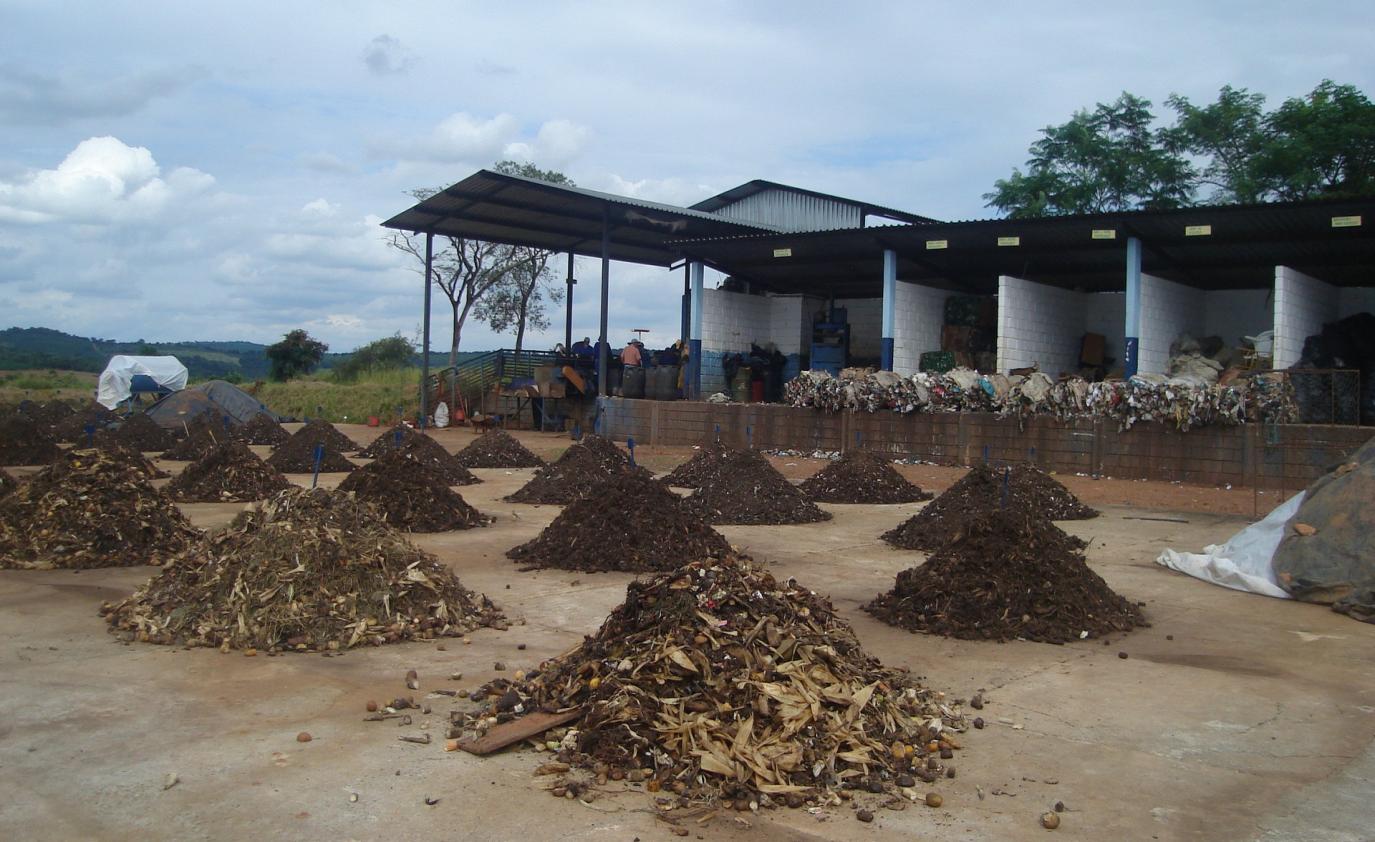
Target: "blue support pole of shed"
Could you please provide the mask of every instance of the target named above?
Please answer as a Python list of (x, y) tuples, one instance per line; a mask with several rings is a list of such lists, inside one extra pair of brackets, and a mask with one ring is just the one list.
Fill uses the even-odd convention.
[(894, 352), (896, 277), (896, 251), (886, 248), (883, 252), (882, 320), (880, 369), (884, 371), (892, 371), (894, 364)]
[(609, 359), (608, 330), (609, 280), (609, 205), (603, 205), (602, 217), (601, 264), (600, 333), (598, 347), (598, 393), (602, 396), (610, 396), (608, 371)]
[(429, 358), (431, 323), (431, 280), (433, 276), (433, 233), (427, 231), (425, 241), (424, 307), (423, 314), (423, 336), (421, 354), (422, 358), (420, 392), (420, 425), (422, 429), (427, 426), (429, 413), (428, 403), (429, 393), (428, 385), (429, 371)]
[(689, 369), (685, 382), (691, 399), (698, 401), (701, 397), (703, 311), (704, 267), (701, 262), (691, 262), (690, 267), (691, 291), (690, 295), (691, 319), (689, 341)]
[(576, 283), (574, 276), (574, 253), (570, 251), (568, 255), (567, 267), (566, 288), (565, 333), (565, 343), (564, 347), (565, 353), (569, 353), (572, 346), (572, 320), (574, 287)]
[(1141, 241), (1136, 237), (1128, 237), (1126, 253), (1125, 336), (1124, 347), (1124, 376), (1129, 379), (1137, 373), (1139, 362), (1139, 340), (1141, 329)]

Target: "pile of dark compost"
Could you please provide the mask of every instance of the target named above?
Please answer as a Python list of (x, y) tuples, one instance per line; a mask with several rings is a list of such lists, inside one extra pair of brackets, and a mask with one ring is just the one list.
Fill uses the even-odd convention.
[(499, 429), (493, 429), (479, 435), (454, 457), (466, 468), (509, 468), (513, 469), (545, 466), (545, 461), (528, 449), (507, 432)]
[(195, 461), (202, 458), (221, 443), (229, 441), (232, 437), (232, 431), (226, 430), (222, 423), (208, 415), (199, 415), (186, 422), (181, 428), (184, 435), (176, 444), (161, 454), (160, 458), (175, 461)]
[(19, 487), (19, 483), (14, 477), (4, 470), (0, 470), (0, 498), (3, 498), (14, 492)]
[(91, 433), (86, 432), (88, 427), (97, 433), (119, 419), (115, 413), (94, 401), (91, 401), (80, 409), (62, 418), (51, 427), (51, 433), (56, 440), (79, 446), (89, 446)]
[(480, 483), (482, 480), (472, 473), (441, 445), (433, 439), (425, 435), (417, 434), (412, 438), (404, 441), (399, 448), (393, 448), (390, 452), (397, 453), (413, 463), (421, 466), (444, 481), (448, 486), (466, 486)]
[(176, 446), (176, 438), (170, 431), (160, 426), (145, 414), (137, 413), (124, 419), (119, 423), (96, 434), (96, 445), (100, 447), (103, 441), (112, 441), (140, 452), (161, 453)]
[(210, 450), (205, 456), (185, 468), (165, 489), (174, 499), (181, 502), (248, 502), (266, 498), (289, 487), (290, 483), (282, 474), (262, 460), (240, 441), (226, 441)]
[(342, 439), (349, 453), (357, 448), (355, 444), (325, 421), (313, 421), (300, 429), (285, 442), (277, 446), (268, 460), (268, 464), (283, 473), (313, 473), (315, 469), (315, 453), (317, 444), (323, 444), (324, 448), (319, 467), (321, 473), (353, 472), (357, 466), (345, 457), (338, 443)]
[(528, 483), (504, 499), (510, 502), (566, 505), (585, 496), (594, 486), (616, 474), (633, 473), (646, 477), (653, 476), (642, 467), (632, 467), (626, 454), (607, 439), (597, 436), (585, 436), (581, 441), (569, 447), (558, 460), (540, 469)]
[(371, 504), (383, 514), (387, 523), (395, 528), (413, 532), (439, 532), (466, 529), (487, 525), (492, 519), (468, 504), (461, 495), (450, 488), (448, 482), (417, 461), (406, 451), (393, 449), (374, 461), (350, 474), (339, 486), (339, 491), (352, 492), (361, 500)]
[(706, 522), (716, 524), (747, 524), (752, 525), (812, 523), (831, 519), (832, 515), (819, 508), (770, 464), (763, 456), (753, 451), (733, 451), (724, 457), (716, 478), (693, 493), (686, 501), (688, 508)]
[(689, 488), (699, 488), (715, 479), (725, 456), (734, 449), (718, 441), (713, 440), (700, 446), (690, 459), (665, 476), (661, 481), (670, 486)]
[(892, 504), (918, 502), (931, 499), (932, 495), (906, 479), (887, 461), (866, 451), (855, 449), (848, 451), (798, 486), (803, 493), (815, 502), (851, 504)]
[(273, 447), (283, 444), (290, 438), (290, 434), (271, 416), (260, 412), (234, 431), (235, 440), (251, 445), (263, 445)]
[(34, 419), (23, 413), (11, 412), (0, 417), (0, 465), (41, 465), (49, 463), (60, 454), (61, 450), (52, 436)]

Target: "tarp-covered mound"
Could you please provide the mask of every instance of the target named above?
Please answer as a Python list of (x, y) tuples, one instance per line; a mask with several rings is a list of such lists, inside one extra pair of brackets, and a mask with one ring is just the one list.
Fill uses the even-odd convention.
[(271, 414), (259, 412), (241, 426), (234, 431), (234, 439), (250, 445), (262, 445), (274, 447), (286, 442), (291, 436)]
[(97, 447), (104, 440), (111, 440), (140, 452), (151, 452), (160, 453), (175, 446), (176, 440), (172, 432), (160, 426), (143, 413), (137, 413), (96, 435)]
[(1273, 556), (1272, 567), (1278, 584), (1298, 600), (1333, 605), (1333, 609), (1366, 622), (1375, 622), (1375, 524), (1375, 439), (1366, 444), (1348, 461), (1314, 482), (1307, 490), (1301, 504), (1288, 522), (1286, 532)]
[(840, 459), (827, 465), (799, 486), (801, 491), (815, 502), (851, 504), (891, 504), (917, 502), (931, 499), (932, 495), (906, 479), (887, 461), (865, 451), (853, 449), (844, 453)]
[(166, 644), (288, 651), (344, 649), (413, 639), (460, 635), (479, 626), (503, 624), (501, 614), (486, 597), (467, 590), (449, 568), (386, 525), (376, 510), (346, 494), (291, 488), (239, 515), (228, 527), (186, 551), (127, 600), (101, 606), (114, 632), (126, 638)]
[(647, 776), (650, 790), (679, 792), (689, 799), (756, 801), (763, 795), (797, 806), (829, 800), (838, 789), (893, 793), (904, 778), (932, 781), (945, 774), (941, 758), (954, 756), (966, 724), (955, 702), (918, 685), (910, 674), (887, 668), (863, 650), (852, 629), (827, 600), (790, 579), (783, 584), (742, 558), (705, 559), (627, 586), (625, 602), (614, 609), (597, 632), (572, 651), (544, 663), (517, 683), (500, 677), (479, 690), (489, 705), (467, 718), (465, 728), (474, 731), (536, 711), (581, 710), (561, 761), (586, 768), (604, 764), (615, 777), (634, 772)]
[(698, 488), (715, 478), (726, 455), (732, 451), (730, 447), (718, 441), (712, 441), (700, 446), (690, 459), (662, 478), (662, 482), (671, 486), (687, 488)]
[(200, 533), (192, 527), (168, 496), (151, 485), (143, 472), (104, 450), (72, 450), (0, 501), (0, 567), (49, 568), (87, 568), (159, 564), (181, 551)]
[(1023, 513), (993, 510), (980, 512), (962, 523), (959, 532), (924, 564), (898, 573), (894, 589), (876, 598), (864, 608), (886, 622), (903, 628), (964, 639), (1004, 641), (1019, 638), (1056, 644), (1130, 630), (1146, 623), (1137, 606), (1116, 593), (1088, 567), (1078, 544), (1047, 519)]
[(51, 435), (32, 418), (24, 414), (13, 412), (0, 416), (0, 465), (39, 465), (49, 463), (60, 454), (61, 450)]
[(507, 552), (507, 557), (533, 567), (550, 567), (594, 572), (670, 570), (694, 560), (726, 554), (731, 549), (724, 537), (685, 509), (682, 499), (657, 481), (637, 474), (619, 472), (593, 488), (588, 495), (570, 504), (538, 537)]
[(700, 488), (686, 499), (686, 508), (710, 524), (748, 524), (752, 525), (812, 523), (831, 519), (832, 515), (818, 507), (759, 454), (753, 451), (733, 451), (724, 457), (716, 479)]
[(180, 428), (183, 420), (188, 421), (197, 415), (210, 415), (218, 418), (229, 416), (232, 424), (245, 423), (258, 414), (267, 414), (275, 420), (282, 420), (280, 416), (273, 413), (258, 399), (232, 384), (217, 380), (191, 387), (164, 398), (147, 410), (147, 414), (160, 425), (172, 429)]
[(396, 528), (414, 532), (440, 532), (485, 526), (493, 520), (467, 503), (461, 495), (451, 489), (447, 479), (439, 476), (407, 450), (393, 449), (374, 461), (350, 474), (339, 486), (340, 491), (349, 492), (380, 510), (390, 525)]
[(608, 440), (598, 436), (585, 436), (581, 441), (569, 447), (558, 460), (540, 469), (529, 482), (504, 499), (511, 502), (566, 505), (584, 496), (596, 485), (615, 474), (631, 472), (646, 476), (653, 476), (641, 466), (632, 467), (627, 456)]
[(351, 472), (357, 467), (344, 456), (343, 452), (354, 452), (358, 446), (328, 423), (322, 420), (315, 420), (305, 425), (275, 449), (268, 461), (274, 468), (285, 473), (314, 473), (316, 461), (315, 453), (317, 444), (323, 444), (324, 448), (319, 464), (319, 470), (323, 473)]
[(188, 379), (188, 369), (175, 356), (139, 356), (117, 355), (112, 357), (99, 378), (97, 388), (97, 401), (106, 408), (113, 409), (122, 401), (130, 397), (134, 377), (144, 377), (158, 387), (174, 392), (185, 389)]
[(197, 461), (187, 466), (165, 489), (176, 500), (182, 502), (246, 502), (263, 499), (290, 486), (290, 482), (279, 472), (263, 461), (244, 444), (237, 441), (227, 441), (213, 448)]
[(455, 456), (459, 463), (468, 468), (537, 468), (546, 465), (545, 461), (528, 449), (506, 431), (494, 428), (478, 436)]
[(221, 419), (216, 419), (206, 415), (193, 417), (183, 428), (184, 436), (170, 448), (162, 453), (160, 458), (175, 461), (195, 461), (200, 459), (220, 444), (232, 439), (232, 430), (226, 430)]

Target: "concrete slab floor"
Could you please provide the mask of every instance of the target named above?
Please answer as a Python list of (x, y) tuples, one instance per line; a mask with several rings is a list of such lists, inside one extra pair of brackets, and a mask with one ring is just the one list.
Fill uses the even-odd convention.
[[(531, 776), (540, 755), (518, 749), (485, 760), (441, 750), (447, 710), (467, 703), (425, 693), (436, 688), (471, 688), (494, 676), (497, 659), (513, 670), (561, 653), (593, 631), (622, 597), (628, 575), (519, 571), (502, 553), (547, 526), (559, 509), (501, 503), (532, 471), (481, 470), (484, 484), (460, 489), (465, 498), (498, 519), (490, 528), (415, 538), (458, 571), (466, 585), (489, 594), (516, 622), (508, 631), (479, 630), (467, 646), (458, 640), (379, 647), (331, 658), (309, 655), (266, 657), (119, 643), (106, 633), (97, 606), (128, 594), (156, 569), (0, 572), (0, 839), (243, 838), (675, 839), (644, 792), (607, 793), (589, 805), (550, 798)], [(1375, 629), (1318, 607), (1242, 594), (1196, 582), (1152, 563), (1161, 547), (1194, 548), (1224, 539), (1247, 522), (1238, 516), (1109, 506), (1101, 519), (1061, 525), (1092, 540), (1088, 561), (1118, 592), (1143, 603), (1153, 626), (1109, 641), (1056, 646), (1032, 643), (984, 644), (909, 634), (876, 622), (858, 607), (923, 555), (889, 549), (876, 536), (920, 507), (829, 506), (835, 520), (806, 526), (721, 528), (741, 550), (831, 597), (873, 655), (924, 676), (924, 684), (963, 699), (984, 688), (986, 730), (970, 732), (954, 762), (959, 776), (937, 786), (945, 805), (879, 811), (873, 824), (860, 824), (846, 808), (816, 815), (783, 809), (688, 824), (695, 839), (1025, 839), (1042, 833), (1036, 818), (1059, 800), (1067, 807), (1055, 839), (1369, 840), (1369, 802), (1375, 794)], [(405, 695), (404, 674), (417, 668), (431, 713), (407, 728), (363, 721), (365, 702)], [(223, 524), (240, 506), (203, 503), (184, 507), (199, 525)], [(427, 723), (435, 742), (423, 746), (398, 741)], [(543, 452), (557, 452), (568, 440), (543, 437)], [(446, 430), (454, 450), (470, 434)], [(1186, 522), (1125, 520), (1143, 514)]]

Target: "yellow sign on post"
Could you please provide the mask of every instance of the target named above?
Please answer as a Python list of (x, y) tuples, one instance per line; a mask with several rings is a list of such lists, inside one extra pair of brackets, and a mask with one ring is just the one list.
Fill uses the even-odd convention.
[(927, 250), (933, 250), (948, 249), (948, 240), (928, 240), (924, 243)]
[(1331, 218), (1331, 227), (1336, 228), (1342, 228), (1361, 227), (1363, 218), (1359, 215), (1351, 215), (1349, 216), (1335, 216)]
[(1020, 245), (1020, 236), (1002, 236), (997, 238), (997, 245), (1000, 247), (1014, 247)]
[(1186, 237), (1205, 236), (1209, 236), (1213, 233), (1211, 225), (1190, 225), (1185, 227), (1184, 233)]
[(1117, 233), (1115, 229), (1092, 229), (1091, 234), (1091, 239), (1096, 240), (1112, 240), (1116, 239)]
[(792, 256), (792, 248), (777, 248), (773, 250), (773, 256), (776, 258), (784, 258)]

